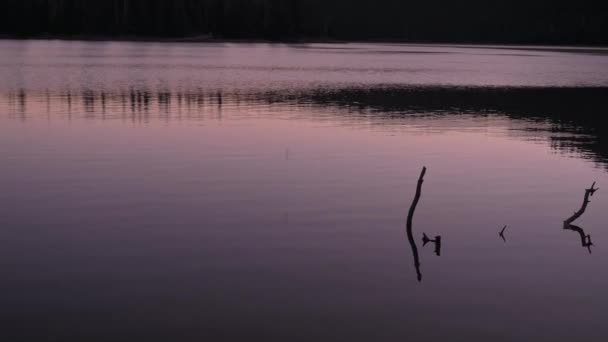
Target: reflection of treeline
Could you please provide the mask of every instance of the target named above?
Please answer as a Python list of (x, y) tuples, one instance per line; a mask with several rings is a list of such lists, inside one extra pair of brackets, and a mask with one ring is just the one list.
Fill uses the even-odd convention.
[(429, 0), (423, 1), (381, 0), (142, 0), (1, 0), (0, 5), (0, 32), (27, 36), (48, 35), (61, 35), (177, 37), (205, 35), (221, 38), (258, 38), (281, 39), (316, 38), (356, 39), (388, 39), (418, 41), (433, 41), (604, 44), (608, 43), (608, 2), (592, 1), (559, 2), (546, 0), (522, 2), (501, 0), (495, 1), (468, 0), (458, 1)]
[(132, 88), (107, 91), (84, 91), (78, 92), (70, 91), (27, 93), (23, 90), (15, 90), (0, 96), (5, 98), (6, 109), (0, 108), (12, 116), (24, 118), (46, 108), (48, 112), (84, 114), (88, 117), (99, 115), (118, 116), (131, 116), (145, 119), (156, 115), (167, 119), (185, 117), (192, 118), (215, 114), (223, 109), (259, 107), (268, 110), (275, 104), (289, 106), (293, 108), (319, 108), (325, 118), (329, 107), (345, 109), (333, 112), (336, 116), (351, 120), (359, 119), (381, 124), (406, 118), (411, 114), (415, 116), (457, 115), (461, 113), (484, 116), (490, 113), (507, 116), (514, 119), (538, 121), (547, 124), (552, 146), (559, 151), (582, 152), (608, 167), (608, 102), (608, 88), (552, 88), (530, 87), (514, 88), (502, 87), (405, 87), (384, 86), (369, 88), (319, 88), (285, 92), (279, 91), (222, 91), (215, 89), (184, 89), (180, 90)]
[(595, 156), (596, 160), (606, 165), (608, 160), (608, 88), (604, 87), (589, 88), (581, 87), (442, 87), (396, 87), (389, 86), (372, 88), (344, 88), (332, 90), (319, 90), (298, 94), (297, 100), (326, 106), (346, 107), (349, 111), (370, 110), (380, 113), (385, 117), (402, 117), (408, 114), (430, 113), (445, 114), (463, 113), (476, 114), (493, 113), (506, 115), (511, 118), (551, 123), (551, 132), (575, 133), (575, 135), (551, 135), (551, 141), (554, 148), (564, 151), (581, 151)]

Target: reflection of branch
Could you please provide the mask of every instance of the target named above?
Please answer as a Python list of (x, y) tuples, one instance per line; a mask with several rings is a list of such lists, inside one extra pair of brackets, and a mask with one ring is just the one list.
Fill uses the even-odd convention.
[(420, 264), (417, 246), (414, 240), (412, 229), (413, 229), (413, 224), (412, 226), (414, 212), (421, 196), (421, 190), (424, 179), (424, 176), (426, 172), (426, 167), (423, 167), (422, 171), (418, 180), (415, 196), (412, 203), (408, 213), (406, 230), (409, 242), (411, 246), (414, 258), (414, 264), (416, 269), (418, 281), (421, 281), (422, 277), (420, 269)]
[(583, 203), (580, 209), (571, 216), (571, 217), (564, 221), (564, 228), (568, 229), (567, 228), (569, 225), (582, 216), (585, 211), (587, 207), (588, 203), (590, 203), (589, 197), (593, 196), (593, 194), (599, 189), (595, 188), (594, 188), (596, 183), (594, 181), (591, 188), (585, 190), (585, 194)]
[(591, 252), (591, 246), (593, 246), (593, 244), (591, 240), (591, 236), (586, 234), (583, 229), (577, 226), (573, 225), (569, 225), (566, 229), (568, 229), (576, 232), (579, 233), (581, 240), (582, 247), (586, 247), (588, 250), (590, 254)]

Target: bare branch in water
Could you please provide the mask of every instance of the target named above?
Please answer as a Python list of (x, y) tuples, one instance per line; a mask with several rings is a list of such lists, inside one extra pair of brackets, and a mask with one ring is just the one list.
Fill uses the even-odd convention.
[(412, 203), (408, 213), (406, 229), (409, 242), (411, 246), (414, 258), (414, 265), (416, 269), (417, 277), (418, 281), (422, 281), (422, 277), (420, 269), (420, 264), (418, 250), (414, 238), (412, 228), (413, 230), (413, 218), (416, 207), (420, 199), (421, 195), (422, 184), (423, 184), (426, 171), (426, 167), (423, 167), (420, 175), (418, 181), (415, 196)]
[(593, 196), (595, 192), (600, 189), (594, 187), (596, 183), (595, 181), (590, 188), (585, 190), (585, 193), (583, 203), (580, 209), (571, 216), (571, 217), (564, 221), (564, 228), (566, 228), (576, 220), (581, 217), (584, 213), (587, 207), (587, 206), (590, 202), (589, 198)]
[(580, 235), (581, 241), (582, 246), (587, 248), (590, 254), (591, 252), (591, 247), (593, 244), (591, 240), (591, 236), (585, 233), (583, 229), (579, 227), (572, 224), (572, 223), (583, 215), (587, 207), (590, 202), (589, 198), (593, 196), (595, 192), (600, 189), (595, 188), (595, 181), (590, 188), (585, 190), (585, 193), (583, 203), (580, 209), (571, 216), (571, 217), (564, 221), (564, 229), (574, 231)]

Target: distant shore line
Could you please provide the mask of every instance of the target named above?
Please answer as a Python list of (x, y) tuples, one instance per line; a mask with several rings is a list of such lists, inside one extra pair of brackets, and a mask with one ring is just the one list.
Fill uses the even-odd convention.
[(133, 35), (117, 36), (79, 35), (34, 35), (28, 36), (9, 34), (0, 34), (0, 40), (48, 40), (98, 42), (139, 42), (162, 43), (257, 43), (280, 44), (334, 44), (367, 43), (402, 44), (448, 46), (456, 45), (467, 46), (501, 46), (552, 47), (562, 47), (578, 49), (596, 49), (600, 51), (608, 53), (608, 45), (571, 44), (563, 43), (539, 43), (523, 42), (519, 43), (509, 42), (487, 42), (465, 41), (430, 41), (420, 40), (376, 39), (348, 39), (320, 38), (266, 39), (268, 38), (220, 38), (209, 35), (202, 35), (182, 37), (153, 37)]

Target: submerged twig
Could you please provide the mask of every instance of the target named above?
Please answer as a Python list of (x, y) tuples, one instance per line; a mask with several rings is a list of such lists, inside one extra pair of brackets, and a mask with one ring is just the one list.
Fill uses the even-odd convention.
[(423, 167), (417, 183), (417, 186), (415, 196), (409, 210), (407, 219), (406, 230), (409, 242), (411, 246), (414, 258), (414, 265), (416, 269), (417, 277), (418, 281), (421, 281), (422, 277), (420, 269), (420, 264), (418, 250), (414, 238), (412, 228), (413, 230), (413, 216), (417, 205), (420, 199), (421, 195), (421, 191), (422, 185), (424, 181), (424, 177), (426, 172), (426, 167)]

